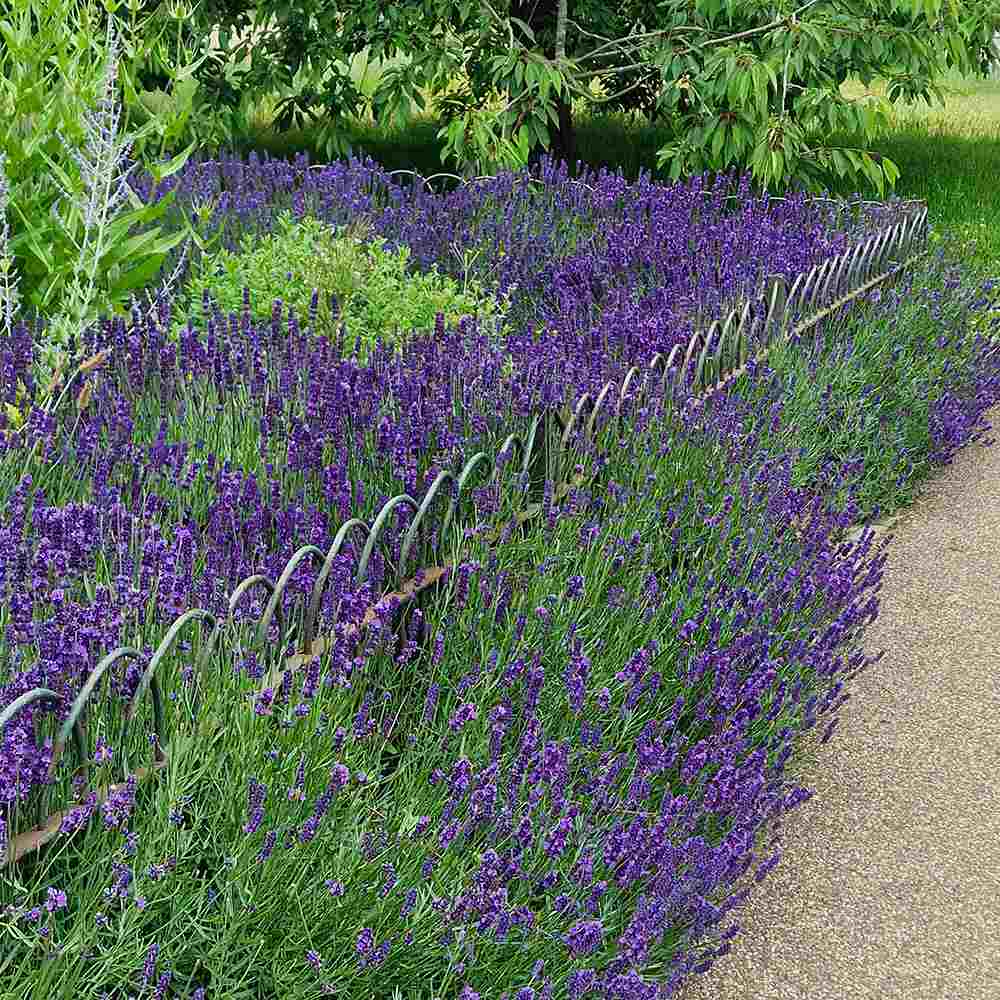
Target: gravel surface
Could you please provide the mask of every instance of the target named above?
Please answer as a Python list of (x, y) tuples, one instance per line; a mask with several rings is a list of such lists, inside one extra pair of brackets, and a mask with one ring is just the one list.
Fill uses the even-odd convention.
[[(795, 773), (816, 795), (782, 823), (783, 858), (735, 917), (742, 926), (731, 951), (703, 975), (690, 980), (678, 994), (681, 1000), (992, 1000), (1000, 998), (1000, 613), (1000, 442), (991, 446), (969, 445), (928, 486), (916, 504), (896, 519), (881, 596), (881, 610), (865, 641), (869, 653), (886, 650), (883, 659), (853, 680), (836, 735)], [(999, 406), (988, 414), (992, 426), (1000, 428)]]

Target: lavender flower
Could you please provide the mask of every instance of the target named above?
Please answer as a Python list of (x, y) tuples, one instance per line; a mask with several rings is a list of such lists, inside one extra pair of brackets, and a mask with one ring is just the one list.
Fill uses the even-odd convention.
[(64, 891), (50, 887), (47, 891), (47, 899), (45, 905), (45, 909), (50, 913), (67, 908), (67, 895)]
[(374, 945), (374, 935), (372, 930), (366, 927), (361, 930), (357, 937), (355, 949), (358, 955), (363, 957), (369, 955), (373, 949)]
[(142, 974), (141, 987), (144, 987), (151, 982), (155, 975), (156, 963), (159, 950), (159, 946), (154, 942), (149, 945), (143, 968)]
[(603, 926), (600, 920), (581, 920), (574, 924), (564, 936), (563, 940), (572, 957), (578, 957), (591, 954), (603, 943)]
[(101, 805), (101, 812), (104, 823), (107, 828), (122, 828), (130, 815), (135, 802), (136, 780), (135, 775), (129, 775), (124, 786), (120, 786), (110, 793), (107, 798)]
[(277, 841), (277, 831), (271, 829), (265, 836), (263, 843), (256, 857), (256, 863), (264, 863), (272, 854)]
[(474, 703), (466, 702), (459, 705), (455, 712), (452, 716), (448, 723), (449, 729), (454, 733), (459, 732), (465, 724), (476, 719), (478, 714), (478, 711)]

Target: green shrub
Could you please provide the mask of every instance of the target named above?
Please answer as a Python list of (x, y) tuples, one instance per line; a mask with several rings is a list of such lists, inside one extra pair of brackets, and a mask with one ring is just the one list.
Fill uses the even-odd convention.
[[(378, 336), (394, 344), (412, 330), (432, 330), (439, 311), (451, 325), (465, 315), (501, 319), (510, 301), (500, 302), (472, 278), (462, 287), (453, 277), (437, 272), (407, 274), (410, 248), (386, 249), (384, 238), (371, 235), (366, 223), (354, 223), (340, 230), (310, 216), (296, 222), (287, 210), (278, 217), (278, 231), (264, 238), (244, 237), (239, 254), (223, 249), (206, 256), (185, 290), (173, 332), (176, 337), (189, 318), (196, 327), (201, 323), (202, 294), (206, 288), (224, 314), (241, 311), (244, 285), (250, 289), (251, 314), (257, 322), (268, 322), (274, 299), (281, 298), (286, 309), (293, 308), (301, 324), (306, 324), (313, 289), (321, 290), (315, 332), (334, 337), (342, 323), (346, 328), (344, 350), (366, 356)], [(336, 307), (331, 311), (328, 292), (336, 296)]]

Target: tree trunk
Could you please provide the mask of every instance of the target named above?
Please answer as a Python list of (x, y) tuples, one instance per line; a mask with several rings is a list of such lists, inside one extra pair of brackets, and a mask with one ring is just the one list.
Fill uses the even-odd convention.
[(576, 135), (572, 114), (571, 104), (561, 94), (556, 98), (559, 124), (552, 133), (551, 151), (553, 156), (567, 163), (571, 172), (575, 176), (577, 158)]
[[(553, 143), (553, 155), (568, 164), (571, 174), (575, 175), (577, 157), (576, 152), (576, 137), (572, 114), (572, 95), (568, 93), (557, 95), (557, 104), (558, 124)], [(558, 0), (557, 19), (554, 52), (554, 58), (559, 63), (564, 62), (566, 57), (566, 37), (568, 13), (568, 0)]]
[[(536, 38), (545, 33), (552, 41), (545, 46), (545, 55), (549, 60), (565, 56), (565, 38), (568, 0), (516, 0), (511, 6), (511, 14), (524, 20), (535, 34)], [(567, 163), (571, 174), (576, 175), (576, 136), (569, 94), (555, 97), (558, 125), (548, 124), (550, 139), (549, 151), (553, 157)], [(535, 146), (529, 156), (529, 167), (538, 163), (544, 150)]]

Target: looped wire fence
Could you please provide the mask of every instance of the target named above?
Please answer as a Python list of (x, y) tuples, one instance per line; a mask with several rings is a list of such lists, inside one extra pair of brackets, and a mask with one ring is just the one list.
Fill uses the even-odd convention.
[[(279, 649), (298, 631), (297, 653), (285, 660), (285, 670), (269, 673), (264, 686), (278, 683), (328, 650), (331, 644), (315, 635), (322, 601), (334, 565), (352, 532), (365, 540), (355, 571), (355, 585), (364, 583), (392, 513), (402, 506), (413, 511), (393, 573), (382, 584), (388, 593), (346, 632), (357, 633), (379, 618), (376, 608), (395, 610), (446, 579), (456, 563), (426, 566), (407, 579), (408, 568), (437, 497), (451, 493), (438, 538), (440, 550), (457, 533), (460, 508), (478, 474), (491, 466), (496, 477), (516, 453), (515, 471), (527, 480), (527, 505), (517, 518), (522, 522), (540, 514), (547, 482), (553, 485), (553, 500), (560, 501), (578, 482), (566, 477), (575, 436), (581, 434), (593, 440), (599, 420), (621, 418), (627, 402), (643, 391), (663, 391), (668, 379), (687, 393), (686, 406), (700, 407), (747, 369), (751, 355), (759, 363), (776, 343), (801, 338), (851, 302), (892, 279), (927, 251), (927, 206), (910, 201), (902, 219), (789, 282), (781, 275), (771, 275), (763, 290), (664, 355), (656, 354), (646, 367), (633, 366), (619, 384), (609, 380), (594, 398), (585, 392), (574, 405), (533, 415), (525, 436), (510, 434), (493, 460), (483, 451), (472, 456), (457, 473), (441, 471), (421, 500), (404, 493), (387, 500), (370, 525), (355, 517), (343, 524), (327, 552), (309, 544), (295, 551), (276, 581), (260, 573), (240, 581), (228, 601), (228, 614), (222, 619), (203, 609), (190, 609), (174, 621), (147, 665), (125, 713), (129, 722), (147, 689), (153, 702), (153, 764), (130, 771), (140, 781), (164, 767), (168, 756), (162, 696), (157, 672), (188, 623), (197, 621), (212, 628), (196, 660), (195, 690), (223, 636), (232, 632), (236, 608), (255, 587), (264, 589), (269, 597), (257, 624), (257, 641), (264, 642), (272, 621), (277, 619)], [(86, 706), (102, 675), (119, 660), (142, 658), (137, 648), (120, 647), (101, 660), (85, 682), (60, 729), (53, 751), (50, 780), (71, 737), (82, 779), (87, 782)], [(65, 812), (61, 810), (21, 834), (14, 828), (0, 867), (12, 864), (57, 837)], [(307, 558), (320, 567), (307, 602), (292, 623), (283, 618), (283, 597), (297, 569)], [(0, 713), (0, 734), (27, 706), (48, 701), (59, 704), (59, 695), (38, 687), (22, 695)], [(121, 785), (94, 790), (100, 802)], [(30, 809), (13, 809), (14, 816), (37, 820)]]
[[(849, 212), (857, 214), (860, 209), (868, 208), (877, 212), (896, 213), (906, 215), (918, 214), (925, 204), (922, 200), (911, 199), (888, 202), (857, 197), (839, 198), (820, 195), (806, 195), (804, 203), (814, 206), (831, 206), (838, 214), (838, 219)], [(449, 183), (454, 182), (459, 186), (494, 181), (501, 175), (489, 174), (465, 176), (448, 171), (438, 171), (429, 175), (424, 175), (413, 169), (401, 168), (386, 172), (384, 176), (391, 179), (406, 176), (410, 178), (412, 188), (419, 182), (427, 190), (435, 194), (445, 193), (443, 188), (434, 186), (432, 182), (442, 179)], [(725, 193), (713, 190), (704, 190), (699, 193), (705, 198), (737, 202), (744, 196), (735, 192)], [(546, 181), (541, 177), (531, 173), (522, 173), (511, 171), (512, 175), (527, 183), (546, 186)], [(765, 199), (768, 206), (793, 202), (793, 196), (769, 196)], [(578, 178), (568, 176), (565, 182), (582, 187), (592, 194), (597, 190), (593, 186)], [(305, 169), (314, 170), (330, 169), (331, 164), (311, 164)]]

